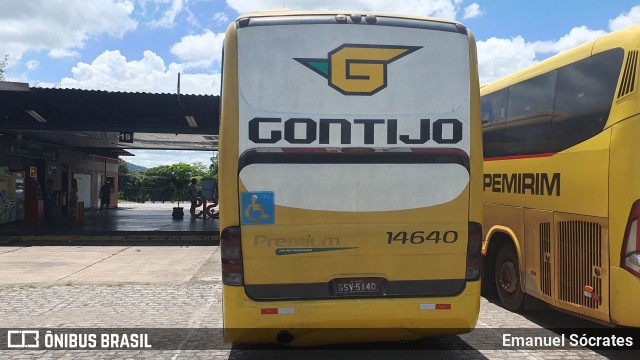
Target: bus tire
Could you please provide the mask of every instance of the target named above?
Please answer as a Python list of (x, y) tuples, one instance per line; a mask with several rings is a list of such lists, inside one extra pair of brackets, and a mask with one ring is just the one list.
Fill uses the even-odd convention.
[(525, 295), (521, 287), (519, 263), (517, 253), (514, 247), (510, 244), (505, 244), (500, 247), (496, 256), (494, 272), (495, 276), (495, 285), (498, 296), (504, 308), (514, 312), (518, 312), (524, 309)]
[(481, 285), (482, 296), (493, 299), (497, 298), (497, 293), (495, 283), (495, 254), (489, 254), (483, 257), (483, 262), (482, 287)]

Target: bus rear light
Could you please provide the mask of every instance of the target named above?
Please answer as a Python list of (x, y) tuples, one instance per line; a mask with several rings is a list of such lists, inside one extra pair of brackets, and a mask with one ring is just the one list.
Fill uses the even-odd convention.
[(640, 200), (637, 200), (633, 205), (631, 210), (625, 232), (624, 240), (621, 252), (621, 262), (620, 266), (628, 271), (637, 277), (640, 277), (640, 235), (638, 231), (638, 225), (640, 218)]
[(235, 226), (226, 228), (221, 232), (220, 239), (221, 237), (220, 245), (222, 269), (222, 278), (223, 284), (233, 286), (243, 286), (243, 263), (241, 247), (241, 236), (240, 227)]
[(372, 148), (361, 148), (356, 147), (352, 148), (344, 148), (343, 151), (344, 153), (351, 154), (370, 154), (374, 153), (374, 149)]
[(482, 271), (481, 267), (482, 233), (482, 225), (474, 222), (470, 222), (468, 228), (468, 241), (467, 250), (466, 273), (466, 281), (475, 281), (479, 279)]

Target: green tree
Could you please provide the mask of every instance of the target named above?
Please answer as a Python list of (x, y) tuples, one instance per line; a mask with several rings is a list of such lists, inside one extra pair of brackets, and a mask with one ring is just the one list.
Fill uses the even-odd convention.
[(208, 176), (206, 166), (199, 162), (191, 164), (180, 163), (169, 165), (164, 165), (148, 169), (144, 177), (144, 187), (148, 189), (153, 189), (150, 194), (151, 200), (168, 201), (183, 201), (188, 199), (188, 189), (191, 178), (201, 179)]
[(0, 61), (0, 81), (5, 81), (4, 73), (7, 66), (8, 61), (9, 57), (10, 56), (6, 55)]
[(129, 181), (128, 177), (130, 172), (126, 164), (123, 159), (118, 159), (119, 163), (118, 170), (118, 188), (119, 192), (118, 197), (120, 199), (127, 199), (126, 190), (129, 186)]
[(193, 166), (198, 174), (204, 174), (203, 177), (207, 177), (208, 169), (207, 164), (206, 166), (203, 162), (197, 161), (199, 162), (194, 162), (190, 165)]
[(124, 160), (119, 159), (118, 183), (119, 193), (119, 198), (126, 200), (139, 202), (143, 202), (150, 199), (149, 192), (143, 187), (143, 180), (144, 174), (138, 171), (130, 170)]
[(210, 158), (211, 163), (209, 166), (209, 171), (211, 175), (211, 177), (215, 179), (216, 183), (218, 182), (218, 154), (219, 153), (215, 152), (213, 157)]

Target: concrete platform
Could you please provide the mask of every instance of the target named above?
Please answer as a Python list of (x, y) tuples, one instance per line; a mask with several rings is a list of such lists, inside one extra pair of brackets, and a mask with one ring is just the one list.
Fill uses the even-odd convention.
[(106, 284), (139, 284), (164, 283), (179, 284), (218, 280), (220, 263), (217, 246), (166, 246), (150, 243), (143, 243), (131, 245), (96, 245), (73, 243), (72, 246), (33, 246), (26, 244), (0, 246), (0, 285), (32, 284), (49, 285)]
[(185, 208), (185, 217), (179, 220), (172, 218), (174, 203), (166, 203), (147, 204), (125, 203), (119, 204), (119, 208), (106, 211), (90, 210), (85, 211), (83, 221), (79, 221), (69, 216), (61, 216), (50, 218), (46, 218), (32, 224), (23, 221), (0, 225), (0, 244), (18, 241), (129, 241), (201, 241), (217, 243), (219, 239), (219, 229), (218, 220), (214, 219), (190, 216), (188, 207)]

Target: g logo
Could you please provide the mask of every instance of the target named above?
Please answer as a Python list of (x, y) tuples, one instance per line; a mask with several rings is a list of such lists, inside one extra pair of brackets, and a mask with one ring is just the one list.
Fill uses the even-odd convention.
[(373, 95), (387, 86), (387, 65), (392, 62), (421, 48), (416, 46), (375, 45), (353, 44), (345, 44), (329, 52), (327, 59), (295, 58), (295, 60), (322, 76), (328, 79), (329, 86), (346, 95)]

